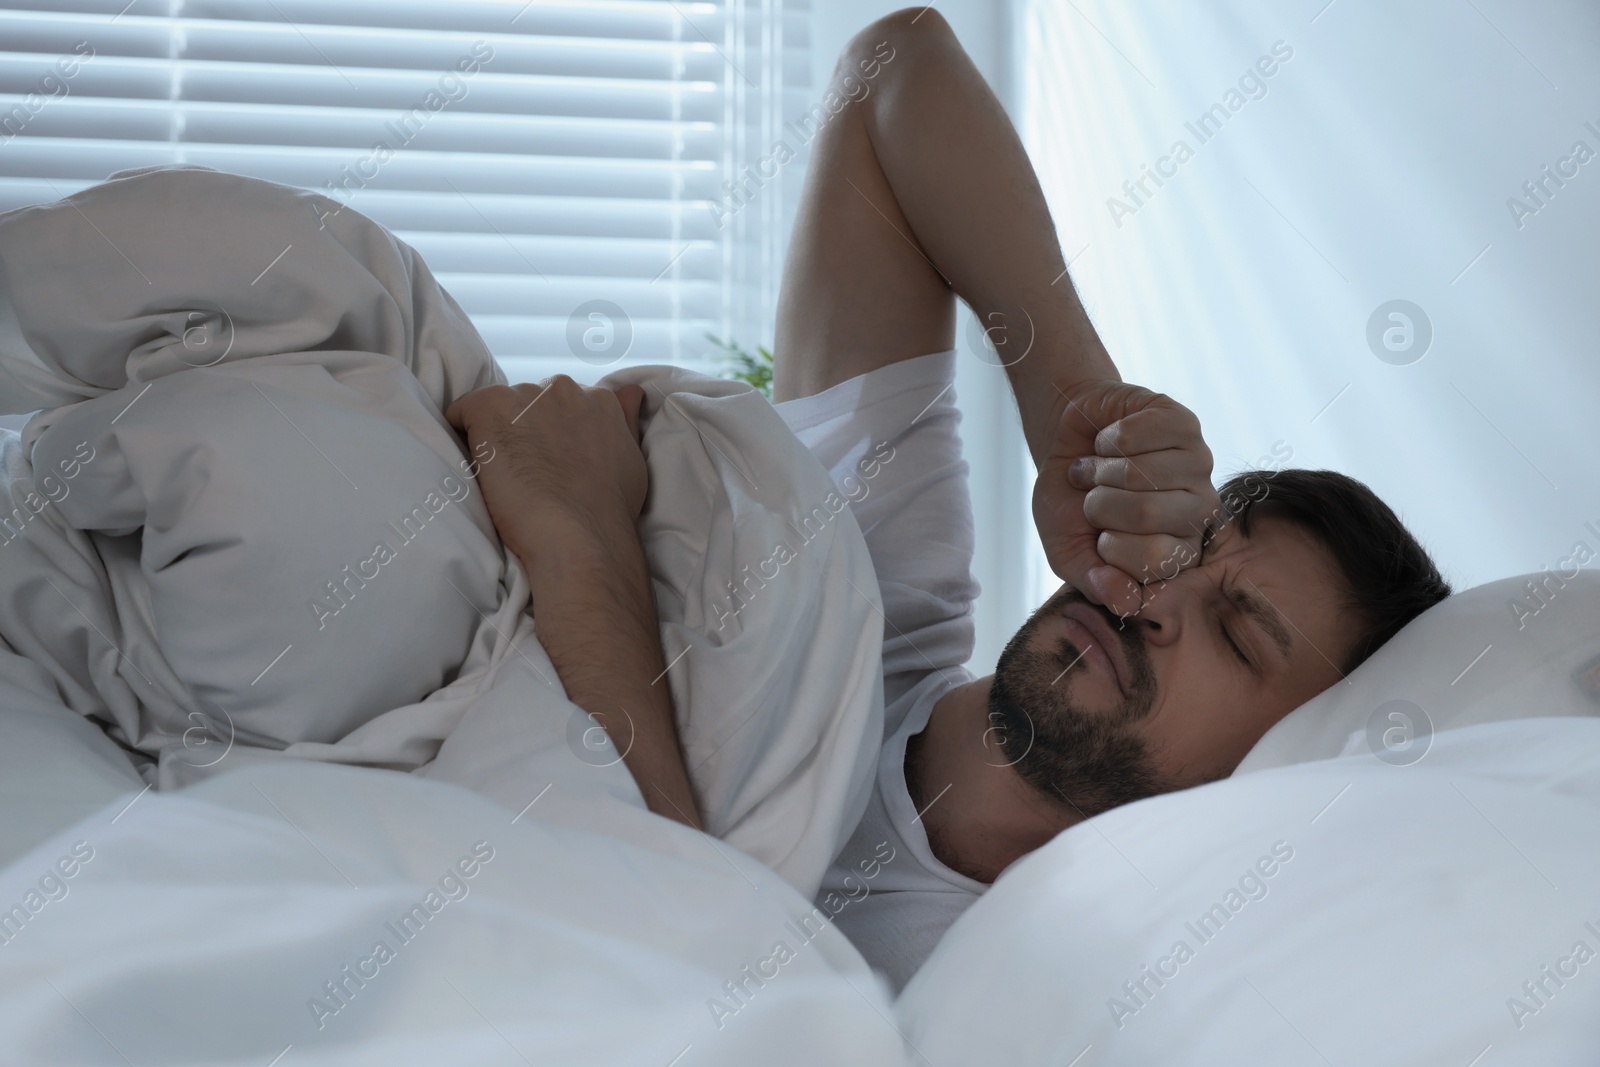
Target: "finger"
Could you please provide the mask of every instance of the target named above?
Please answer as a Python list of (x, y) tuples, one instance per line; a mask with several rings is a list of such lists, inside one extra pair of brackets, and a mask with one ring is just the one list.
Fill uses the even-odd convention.
[(1110, 456), (1131, 455), (1171, 448), (1191, 447), (1198, 441), (1203, 446), (1200, 423), (1191, 411), (1167, 397), (1158, 397), (1154, 402), (1113, 422), (1097, 433), (1095, 444), (1097, 454)]
[(1097, 486), (1086, 493), (1084, 499), (1084, 515), (1090, 524), (1102, 530), (1115, 530), (1135, 534), (1152, 534), (1165, 533), (1182, 538), (1199, 536), (1209, 515), (1203, 497), (1186, 490), (1152, 491), (1132, 491), (1105, 486)]
[(1187, 489), (1200, 480), (1208, 484), (1211, 466), (1209, 456), (1197, 455), (1193, 449), (1166, 449), (1160, 451), (1125, 457), (1084, 456), (1074, 460), (1067, 468), (1068, 481), (1075, 489), (1088, 490), (1098, 485), (1137, 491)]
[(1061, 541), (1044, 545), (1051, 568), (1062, 580), (1089, 599), (1121, 615), (1136, 611), (1141, 603), (1138, 584), (1114, 567), (1107, 566), (1094, 549), (1086, 544), (1073, 547)]
[(448, 424), (457, 430), (464, 433), (466, 429), (464, 415), (465, 407), (464, 402), (470, 394), (465, 394), (451, 403), (444, 412), (444, 416)]
[(1136, 615), (1142, 607), (1143, 601), (1139, 585), (1116, 567), (1108, 565), (1099, 565), (1088, 571), (1086, 595), (1121, 617)]
[(500, 409), (500, 417), (505, 427), (521, 422), (538, 402), (551, 390), (554, 379), (546, 379), (538, 383), (522, 383), (510, 388), (510, 395)]
[(539, 404), (546, 418), (556, 417), (547, 413), (553, 410), (558, 411), (572, 404), (575, 398), (589, 394), (593, 390), (581, 385), (565, 374), (557, 374), (545, 378), (535, 383), (522, 383), (514, 387), (515, 397), (509, 406), (510, 422), (515, 423), (527, 416), (535, 404)]
[(1141, 583), (1174, 579), (1184, 568), (1194, 565), (1200, 557), (1200, 541), (1199, 537), (1179, 538), (1166, 534), (1135, 535), (1117, 531), (1102, 531), (1097, 538), (1096, 547), (1098, 554), (1105, 562)]
[(641, 441), (642, 437), (640, 426), (640, 413), (645, 394), (643, 388), (636, 384), (627, 384), (616, 389), (615, 394), (620, 404), (629, 429), (636, 443)]

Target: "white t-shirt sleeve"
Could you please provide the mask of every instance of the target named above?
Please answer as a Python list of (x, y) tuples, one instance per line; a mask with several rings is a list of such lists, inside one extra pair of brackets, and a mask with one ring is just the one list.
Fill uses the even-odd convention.
[[(774, 405), (789, 427), (829, 471), (863, 531), (878, 578), (885, 614), (883, 658), (886, 708), (930, 672), (962, 667), (971, 656), (975, 639), (973, 607), (980, 588), (972, 573), (974, 526), (968, 484), (968, 465), (962, 454), (954, 386), (956, 354), (952, 351), (901, 361), (838, 384), (818, 394)], [(886, 734), (897, 730), (899, 721), (887, 721)]]
[(980, 589), (972, 574), (973, 520), (954, 392), (955, 353), (945, 352), (899, 362), (843, 382), (821, 393), (775, 406), (788, 425), (828, 470), (863, 531), (875, 569), (884, 608), (885, 738), (873, 791), (861, 821), (824, 877), (817, 903), (898, 992), (938, 943), (947, 927), (988, 887), (948, 868), (934, 856), (906, 789), (903, 767), (907, 739), (924, 727), (935, 703), (946, 691), (973, 678), (965, 669), (974, 645), (973, 605)]

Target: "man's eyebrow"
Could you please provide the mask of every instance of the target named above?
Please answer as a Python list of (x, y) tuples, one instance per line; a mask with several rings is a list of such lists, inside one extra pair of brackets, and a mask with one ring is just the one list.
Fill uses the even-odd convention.
[(1291, 636), (1275, 610), (1243, 589), (1234, 587), (1226, 590), (1224, 594), (1237, 610), (1255, 620), (1271, 639), (1286, 663), (1290, 662), (1292, 643)]
[[(1276, 610), (1252, 594), (1235, 586), (1224, 591), (1224, 595), (1240, 612), (1253, 619), (1272, 641), (1286, 663), (1291, 661), (1292, 638)], [(1209, 519), (1203, 528), (1199, 562), (1204, 562), (1205, 557), (1221, 530), (1221, 525)]]

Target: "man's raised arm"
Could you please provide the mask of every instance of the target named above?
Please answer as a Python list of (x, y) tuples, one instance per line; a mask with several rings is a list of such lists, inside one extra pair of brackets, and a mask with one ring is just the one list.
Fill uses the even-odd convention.
[(807, 395), (889, 363), (953, 347), (955, 296), (966, 301), (997, 342), (1019, 407), (1023, 430), (1040, 475), (1034, 498), (1035, 519), (1053, 568), (1076, 587), (1118, 611), (1136, 611), (1141, 597), (1128, 576), (1148, 581), (1172, 562), (1183, 565), (1196, 560), (1204, 521), (1216, 507), (1210, 457), (1193, 414), (1166, 397), (1123, 383), (1074, 291), (1038, 180), (1010, 120), (941, 16), (927, 7), (898, 12), (871, 24), (848, 44), (835, 71), (832, 91), (852, 101), (825, 125), (816, 142), (786, 266), (778, 313), (775, 399)]

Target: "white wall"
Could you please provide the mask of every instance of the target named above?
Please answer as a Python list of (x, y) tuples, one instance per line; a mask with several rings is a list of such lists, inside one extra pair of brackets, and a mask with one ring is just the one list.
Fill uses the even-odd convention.
[[(963, 415), (962, 437), (972, 473), (971, 485), (976, 524), (975, 574), (984, 591), (977, 606), (977, 642), (970, 668), (980, 675), (991, 671), (1005, 642), (1040, 601), (1036, 594), (1046, 572), (1032, 524), (1030, 502), (1034, 474), (1004, 371), (979, 359), (967, 347), (969, 313), (963, 307), (958, 325), (958, 345), (963, 352), (955, 385)], [(945, 0), (937, 6), (1004, 105), (1015, 114), (1016, 81), (1011, 3), (992, 0)], [(825, 86), (838, 53), (849, 38), (872, 20), (909, 5), (891, 0), (812, 0), (812, 85)]]
[[(1459, 588), (1572, 560), (1577, 543), (1600, 554), (1600, 299), (1600, 155), (1574, 166), (1533, 217), (1516, 217), (1507, 204), (1581, 142), (1600, 153), (1600, 27), (1592, 0), (1373, 3), (1243, 0), (1175, 6), (1158, 17), (1120, 0), (1024, 0), (1028, 70), (1023, 131), (1069, 254), (1088, 247), (1072, 270), (1103, 339), (1127, 378), (1165, 391), (1197, 410), (1222, 472), (1268, 455), (1277, 441), (1293, 449), (1292, 466), (1336, 468), (1367, 482), (1403, 516)], [(1366, 338), (1370, 316), (1395, 297), (1420, 305), (1434, 328), (1431, 348), (1407, 366), (1381, 360)], [(1276, 41), (1293, 55), (1203, 143), (1185, 126), (1220, 100)], [(1197, 154), (1136, 202), (1123, 190), (1186, 138)], [(1113, 196), (1136, 208), (1114, 215)]]

